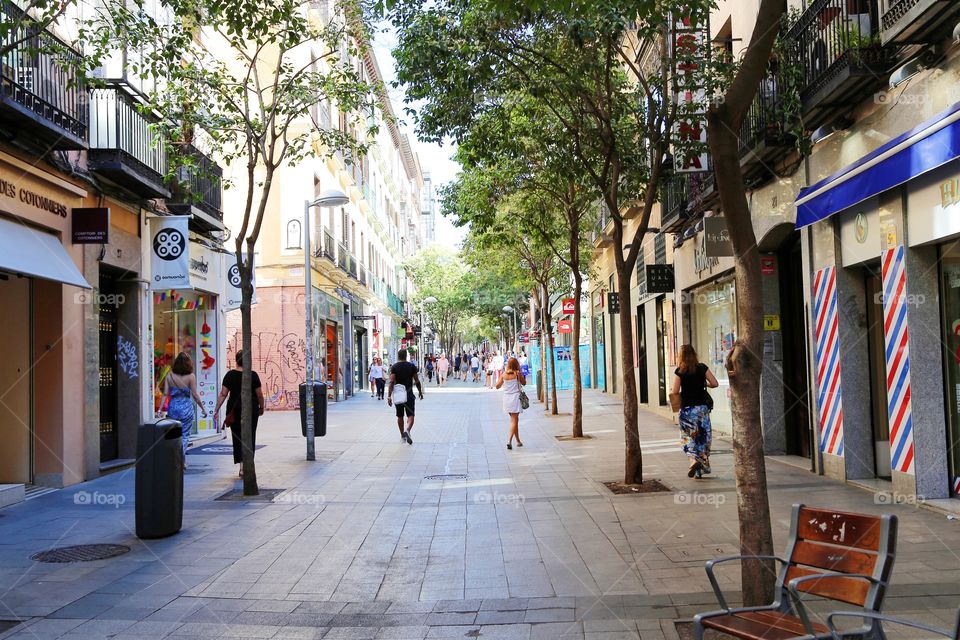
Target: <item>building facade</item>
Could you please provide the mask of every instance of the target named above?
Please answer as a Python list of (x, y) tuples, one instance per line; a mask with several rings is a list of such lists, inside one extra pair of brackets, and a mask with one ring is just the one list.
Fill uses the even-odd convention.
[[(825, 475), (904, 496), (940, 499), (960, 494), (957, 329), (956, 273), (960, 179), (960, 150), (955, 142), (960, 110), (960, 5), (924, 0), (906, 2), (826, 0), (814, 3), (790, 2), (793, 20), (783, 37), (793, 60), (774, 60), (740, 132), (740, 153), (761, 261), (765, 326), (761, 407), (765, 450)], [(674, 292), (663, 295), (659, 311), (648, 302), (635, 323), (640, 401), (651, 409), (666, 406), (659, 381), (672, 382), (673, 354), (682, 343), (691, 343), (720, 380), (712, 416), (715, 433), (730, 434), (729, 398), (722, 364), (738, 333), (734, 265), (729, 246), (716, 242), (724, 224), (711, 172), (673, 177), (662, 198), (658, 233), (666, 233), (666, 264), (673, 264)], [(738, 57), (750, 41), (758, 2), (720, 2), (711, 15), (710, 32), (715, 48)], [(598, 294), (611, 287), (610, 251), (600, 236), (597, 240), (599, 272), (592, 299), (595, 360), (615, 358), (617, 334)], [(800, 114), (813, 144), (808, 154), (800, 154), (794, 132), (785, 125), (782, 65), (798, 65)], [(651, 338), (664, 356), (653, 367)], [(616, 382), (605, 381), (608, 392), (619, 393)], [(606, 375), (616, 374), (615, 366), (606, 362)]]

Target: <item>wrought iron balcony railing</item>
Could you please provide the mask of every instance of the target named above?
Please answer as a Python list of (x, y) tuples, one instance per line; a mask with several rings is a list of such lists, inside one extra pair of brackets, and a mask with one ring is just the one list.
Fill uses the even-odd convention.
[(954, 0), (885, 0), (881, 2), (880, 15), (881, 37), (883, 44), (932, 44), (942, 41), (944, 36), (956, 25), (957, 17), (960, 13), (960, 4)]
[(182, 163), (177, 169), (176, 179), (171, 188), (172, 194), (171, 203), (195, 206), (221, 222), (223, 217), (222, 204), (222, 194), (223, 170), (215, 161), (191, 145), (186, 145), (181, 149)]
[(328, 231), (324, 230), (322, 232), (322, 238), (321, 245), (318, 250), (318, 255), (327, 259), (335, 263), (336, 263), (335, 244), (333, 236)]
[(149, 198), (168, 198), (172, 195), (165, 185), (168, 163), (166, 146), (155, 138), (153, 126), (160, 121), (156, 116), (142, 112), (139, 100), (125, 83), (113, 82), (106, 86), (92, 89), (90, 101), (90, 141), (88, 155), (88, 163), (91, 171), (101, 174), (138, 195)]
[(87, 89), (80, 76), (82, 55), (50, 32), (39, 25), (10, 0), (3, 0), (0, 4), (0, 19), (9, 26), (0, 40), (0, 46), (7, 51), (0, 58), (0, 105), (9, 128), (8, 134), (31, 139), (53, 149), (85, 149), (87, 145), (89, 110)]

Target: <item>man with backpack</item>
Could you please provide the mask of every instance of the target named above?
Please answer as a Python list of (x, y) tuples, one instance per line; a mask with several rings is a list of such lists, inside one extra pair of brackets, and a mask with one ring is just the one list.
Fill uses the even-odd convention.
[[(398, 426), (401, 436), (401, 440), (411, 445), (413, 444), (410, 432), (414, 424), (415, 414), (415, 399), (412, 386), (416, 385), (420, 400), (424, 398), (418, 367), (414, 364), (407, 361), (407, 349), (402, 349), (397, 352), (398, 361), (390, 369), (389, 387), (387, 393), (388, 406), (395, 406)], [(404, 414), (407, 420), (406, 428), (404, 428)]]

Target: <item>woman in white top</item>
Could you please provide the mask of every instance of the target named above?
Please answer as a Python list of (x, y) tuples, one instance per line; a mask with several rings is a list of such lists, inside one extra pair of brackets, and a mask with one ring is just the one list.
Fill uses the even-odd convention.
[(510, 417), (510, 434), (506, 449), (513, 450), (512, 443), (515, 437), (518, 447), (524, 446), (519, 436), (519, 415), (522, 410), (520, 399), (521, 388), (526, 383), (525, 378), (520, 371), (520, 365), (516, 358), (511, 357), (507, 363), (505, 373), (500, 378), (496, 385), (497, 389), (504, 388), (503, 403), (504, 410)]
[(378, 400), (382, 400), (384, 396), (385, 377), (383, 364), (381, 358), (375, 358), (369, 372), (369, 379), (371, 383), (371, 387), (372, 397), (376, 396)]

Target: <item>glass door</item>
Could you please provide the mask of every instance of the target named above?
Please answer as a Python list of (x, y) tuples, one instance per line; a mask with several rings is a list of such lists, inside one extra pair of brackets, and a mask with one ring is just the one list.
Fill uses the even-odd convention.
[(960, 497), (960, 431), (960, 241), (941, 247), (941, 257), (940, 261), (943, 340), (945, 347), (944, 362), (947, 408), (947, 426), (946, 430), (951, 493), (955, 497)]
[(870, 363), (870, 380), (873, 435), (875, 450), (875, 473), (877, 477), (889, 479), (891, 475), (891, 455), (887, 404), (885, 344), (882, 302), (883, 298), (881, 277), (878, 264), (866, 271), (865, 284), (868, 329), (867, 334)]

